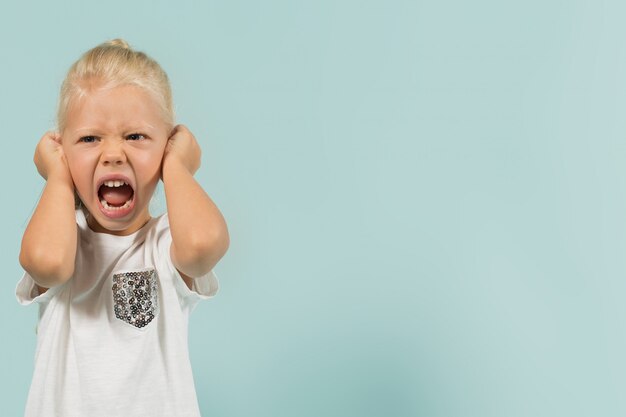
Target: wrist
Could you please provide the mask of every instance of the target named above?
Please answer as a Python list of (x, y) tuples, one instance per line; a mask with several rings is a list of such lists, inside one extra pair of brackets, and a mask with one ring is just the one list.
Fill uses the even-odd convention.
[(52, 182), (64, 184), (71, 186), (73, 189), (73, 180), (69, 171), (67, 168), (59, 168), (50, 171), (47, 176), (47, 182)]
[(193, 174), (188, 168), (180, 159), (172, 157), (164, 159), (162, 166), (161, 178), (165, 182), (166, 178), (168, 178), (172, 176), (182, 172), (186, 173)]

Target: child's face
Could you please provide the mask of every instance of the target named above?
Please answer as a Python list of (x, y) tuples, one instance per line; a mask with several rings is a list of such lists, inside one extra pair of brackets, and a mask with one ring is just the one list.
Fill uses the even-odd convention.
[(95, 89), (79, 100), (72, 100), (67, 115), (66, 129), (61, 133), (63, 149), (78, 195), (90, 214), (88, 221), (91, 228), (96, 231), (124, 235), (135, 232), (149, 220), (149, 202), (160, 177), (163, 156), (171, 128), (164, 120), (159, 106), (152, 96), (141, 88), (129, 84), (109, 89)]

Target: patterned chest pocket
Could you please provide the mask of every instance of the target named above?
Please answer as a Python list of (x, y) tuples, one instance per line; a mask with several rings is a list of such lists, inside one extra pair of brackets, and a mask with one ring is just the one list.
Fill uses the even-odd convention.
[(129, 324), (138, 328), (142, 328), (148, 325), (155, 317), (158, 311), (158, 282), (156, 272), (153, 268), (127, 272), (118, 272), (113, 275), (113, 286), (112, 286), (114, 305), (114, 311), (117, 318)]

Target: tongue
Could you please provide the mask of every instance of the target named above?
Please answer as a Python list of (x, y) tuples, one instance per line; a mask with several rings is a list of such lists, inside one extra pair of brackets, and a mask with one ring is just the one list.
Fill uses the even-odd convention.
[(127, 185), (125, 185), (118, 187), (112, 187), (102, 186), (100, 190), (101, 195), (109, 205), (120, 206), (122, 205), (132, 197), (133, 192), (131, 187)]

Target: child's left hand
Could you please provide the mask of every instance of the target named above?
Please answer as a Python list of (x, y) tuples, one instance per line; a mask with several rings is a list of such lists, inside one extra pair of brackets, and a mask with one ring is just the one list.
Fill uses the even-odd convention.
[(167, 164), (173, 161), (181, 163), (193, 176), (200, 166), (201, 160), (201, 150), (199, 145), (194, 136), (186, 126), (180, 125), (175, 126), (169, 138), (165, 148), (163, 160), (163, 167)]

